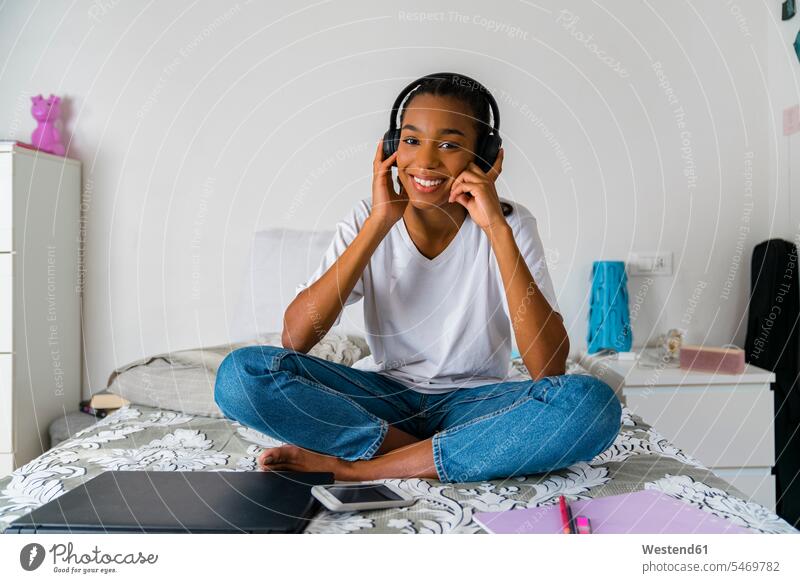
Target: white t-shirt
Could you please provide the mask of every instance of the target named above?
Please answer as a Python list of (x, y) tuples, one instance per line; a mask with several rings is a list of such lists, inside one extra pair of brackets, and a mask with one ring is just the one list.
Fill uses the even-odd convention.
[[(398, 221), (380, 243), (346, 301), (346, 305), (364, 299), (365, 336), (372, 354), (354, 363), (353, 368), (378, 372), (407, 387), (422, 393), (444, 393), (463, 387), (471, 387), (524, 378), (510, 363), (512, 333), (507, 300), (496, 258), (487, 236), (468, 214), (458, 233), (438, 256), (429, 260), (417, 249), (407, 230), (404, 219)], [(514, 212), (505, 218), (512, 228), (516, 243), (536, 283), (553, 310), (560, 313), (534, 216), (523, 205), (500, 198), (514, 207)], [(319, 279), (352, 242), (370, 214), (371, 197), (359, 201), (343, 220), (337, 223), (335, 235), (319, 266), (306, 283), (297, 286), (296, 295)], [(341, 312), (333, 325), (340, 324)]]

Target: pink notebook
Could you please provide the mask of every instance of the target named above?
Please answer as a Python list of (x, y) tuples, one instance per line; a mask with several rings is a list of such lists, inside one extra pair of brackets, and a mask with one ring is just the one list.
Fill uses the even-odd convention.
[[(728, 520), (717, 516), (655, 490), (644, 490), (638, 492), (579, 501), (568, 500), (573, 516), (585, 515), (591, 520), (592, 533), (603, 534), (668, 534), (681, 534), (752, 533), (753, 531), (739, 526)], [(475, 512), (472, 517), (488, 532), (502, 534), (562, 534), (562, 525), (558, 504), (546, 506), (497, 512)]]

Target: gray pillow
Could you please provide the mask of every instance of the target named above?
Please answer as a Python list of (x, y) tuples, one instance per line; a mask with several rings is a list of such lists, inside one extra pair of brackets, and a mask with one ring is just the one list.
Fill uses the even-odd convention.
[[(108, 381), (107, 390), (123, 397), (132, 403), (194, 415), (218, 418), (225, 418), (214, 401), (214, 388), (217, 368), (227, 354), (236, 349), (247, 346), (260, 345), (281, 346), (281, 333), (269, 333), (249, 342), (232, 343), (195, 349), (159, 354), (132, 362), (113, 371)], [(330, 332), (307, 354), (349, 366), (371, 353), (365, 340), (359, 336)]]

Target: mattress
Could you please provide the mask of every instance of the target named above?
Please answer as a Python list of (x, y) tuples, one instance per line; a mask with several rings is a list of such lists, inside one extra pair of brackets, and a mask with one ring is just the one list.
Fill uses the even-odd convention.
[[(473, 519), (473, 514), (554, 504), (562, 493), (578, 500), (649, 489), (658, 490), (716, 516), (724, 517), (756, 533), (789, 533), (798, 531), (766, 508), (754, 502), (703, 465), (673, 445), (645, 421), (623, 408), (620, 432), (613, 445), (593, 459), (551, 473), (467, 483), (443, 483), (433, 479), (388, 479), (379, 481), (394, 484), (415, 498), (415, 504), (401, 508), (352, 512), (332, 512), (322, 508), (307, 527), (305, 533), (486, 533)], [(119, 409), (0, 479), (0, 531), (20, 516), (56, 498), (102, 472), (110, 470), (211, 471), (258, 471), (256, 458), (264, 448), (282, 444), (260, 432), (226, 419), (134, 403)], [(571, 363), (568, 373), (586, 372)]]

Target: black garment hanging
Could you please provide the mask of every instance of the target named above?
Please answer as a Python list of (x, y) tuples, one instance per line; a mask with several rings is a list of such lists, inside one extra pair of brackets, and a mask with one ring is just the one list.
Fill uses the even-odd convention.
[(795, 527), (800, 527), (800, 304), (797, 249), (795, 244), (781, 239), (770, 239), (757, 245), (752, 254), (751, 290), (745, 351), (748, 363), (776, 373), (776, 380), (773, 384), (775, 413), (775, 444), (776, 462), (772, 472), (776, 477), (776, 513)]

